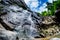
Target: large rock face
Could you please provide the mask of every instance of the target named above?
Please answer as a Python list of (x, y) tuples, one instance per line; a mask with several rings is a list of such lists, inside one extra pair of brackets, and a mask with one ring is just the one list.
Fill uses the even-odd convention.
[(17, 33), (15, 32), (10, 31), (2, 29), (0, 29), (0, 40), (16, 40)]
[[(42, 20), (42, 18), (38, 16), (38, 14), (34, 12), (32, 12), (26, 5), (23, 0), (2, 0), (0, 2), (1, 5), (0, 6), (1, 8), (0, 9), (1, 11), (0, 12), (2, 13), (0, 14), (0, 20), (1, 22), (0, 22), (5, 27), (6, 30), (11, 30), (13, 32), (13, 31), (17, 33), (17, 36), (16, 37), (18, 37), (19, 40), (28, 40), (29, 39), (29, 40), (33, 40), (29, 38), (33, 38), (40, 35), (38, 34), (37, 26), (39, 26)], [(8, 37), (9, 35), (7, 35)], [(12, 40), (11, 38), (10, 40)], [(9, 39), (6, 39), (9, 40)], [(27, 38), (25, 39), (25, 38)], [(4, 32), (4, 31), (3, 31)], [(7, 33), (8, 34), (8, 33)], [(5, 34), (6, 35), (6, 34)], [(1, 36), (2, 37), (2, 36)], [(24, 39), (23, 38), (24, 38)], [(14, 40), (15, 40), (15, 39)]]
[(27, 9), (28, 8), (24, 1), (25, 0), (1, 0), (0, 3), (4, 5), (18, 5), (19, 6)]

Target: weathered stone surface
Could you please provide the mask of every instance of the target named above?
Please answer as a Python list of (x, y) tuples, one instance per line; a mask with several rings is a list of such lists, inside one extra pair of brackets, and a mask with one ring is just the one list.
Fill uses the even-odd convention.
[(54, 20), (55, 16), (48, 16), (44, 17), (44, 18), (42, 22), (43, 24), (47, 25), (54, 24), (56, 22)]
[[(44, 18), (42, 22), (42, 26), (39, 27), (41, 28), (38, 28), (40, 31), (41, 36), (43, 34), (44, 35), (47, 37), (50, 36), (52, 36), (60, 32), (59, 29), (60, 31), (60, 24), (56, 22), (59, 22), (54, 20), (56, 20), (56, 17), (54, 16), (48, 16), (44, 17)], [(41, 34), (41, 33), (42, 33), (42, 34)]]
[(13, 30), (14, 29), (14, 25), (9, 23), (8, 21), (1, 19), (3, 20), (0, 20), (2, 22), (0, 22), (3, 26), (5, 29), (9, 30)]
[(5, 6), (16, 5), (17, 5), (25, 9), (30, 10), (28, 6), (27, 8), (27, 6), (24, 1), (25, 0), (1, 0), (0, 3), (0, 13), (1, 11), (0, 15), (2, 12), (2, 15), (4, 11), (5, 13), (7, 12), (5, 11), (6, 10), (2, 11), (4, 7)]
[(16, 40), (16, 38), (17, 36), (16, 37), (17, 33), (15, 32), (13, 32), (5, 30), (0, 28), (0, 40)]
[[(39, 26), (42, 21), (42, 18), (38, 16), (39, 15), (35, 12), (32, 12), (26, 5), (23, 0), (2, 0), (0, 3), (3, 7), (0, 9), (1, 10), (1, 14), (0, 19), (1, 17), (1, 24), (6, 28), (4, 29), (10, 30), (14, 29), (12, 30), (18, 33), (17, 35), (19, 39), (20, 40), (21, 40), (22, 37), (23, 38), (27, 38), (25, 39), (27, 40), (33, 40), (31, 39), (37, 36), (39, 36), (38, 29), (37, 31), (37, 26), (35, 25), (38, 25)], [(26, 40), (24, 39), (22, 39), (22, 40)], [(5, 34), (5, 33), (4, 32), (4, 34)]]

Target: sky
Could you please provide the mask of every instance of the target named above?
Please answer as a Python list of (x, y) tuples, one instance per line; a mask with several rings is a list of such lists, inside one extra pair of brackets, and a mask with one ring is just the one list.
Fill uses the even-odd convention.
[[(47, 11), (46, 5), (47, 6), (46, 2), (53, 3), (53, 0), (24, 0), (27, 5), (31, 10), (36, 12), (40, 12), (40, 13), (44, 11)], [(55, 1), (56, 0), (54, 0), (54, 1)]]

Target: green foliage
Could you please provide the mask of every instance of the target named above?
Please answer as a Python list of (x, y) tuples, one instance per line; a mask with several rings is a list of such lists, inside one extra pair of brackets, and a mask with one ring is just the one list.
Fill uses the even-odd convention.
[(42, 16), (47, 16), (48, 15), (47, 11), (43, 11), (45, 12), (42, 12)]
[(53, 1), (53, 3), (48, 3), (47, 1), (46, 5), (47, 3), (47, 7), (45, 7), (49, 10), (48, 11), (44, 11), (40, 14), (43, 16), (50, 16), (55, 15), (55, 11), (58, 9), (60, 9), (60, 0), (56, 0), (58, 1)]

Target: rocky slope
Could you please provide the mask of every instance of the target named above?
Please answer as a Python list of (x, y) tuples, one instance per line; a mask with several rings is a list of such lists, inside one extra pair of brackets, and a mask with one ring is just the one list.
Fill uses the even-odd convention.
[[(0, 40), (47, 40), (54, 35), (60, 32), (60, 23), (56, 20), (59, 19), (55, 17), (57, 16), (49, 16), (43, 17), (38, 15), (37, 13), (30, 10), (28, 6), (27, 8), (27, 6), (24, 1), (25, 0), (1, 0), (0, 3)], [(48, 36), (50, 37), (46, 39), (45, 37), (49, 37)], [(35, 38), (39, 38), (40, 39), (35, 39)]]
[(35, 36), (36, 38), (36, 36), (39, 37), (39, 32), (38, 34), (37, 25), (38, 27), (41, 23), (42, 19), (42, 17), (38, 17), (40, 16), (35, 12), (33, 12), (28, 8), (23, 0), (1, 0), (0, 3), (1, 4), (0, 7), (0, 25), (1, 23), (0, 28), (1, 28), (0, 32), (2, 35), (0, 37), (1, 40), (33, 40)]

